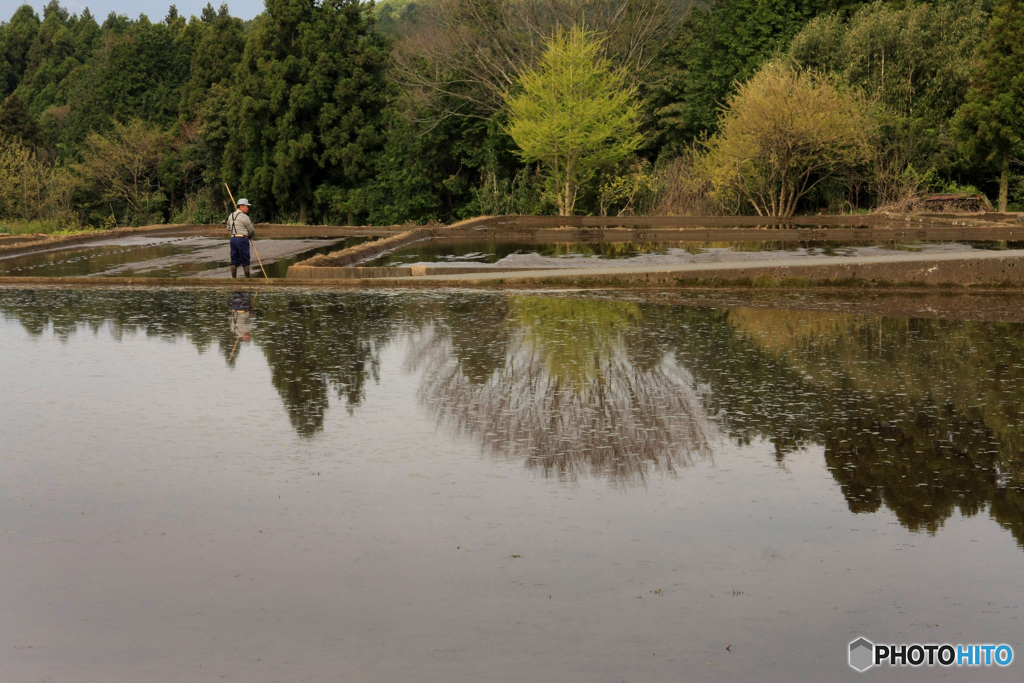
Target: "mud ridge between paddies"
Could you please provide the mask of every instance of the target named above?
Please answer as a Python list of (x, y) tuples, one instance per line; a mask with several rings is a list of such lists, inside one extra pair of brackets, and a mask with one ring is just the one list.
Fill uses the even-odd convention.
[[(583, 243), (639, 240), (834, 241), (981, 240), (1011, 242), (1021, 239), (1024, 229), (1005, 215), (995, 220), (966, 217), (934, 217), (934, 223), (898, 222), (889, 217), (805, 217), (771, 225), (734, 217), (695, 218), (491, 217), (480, 217), (449, 226), (394, 226), (380, 227), (326, 226), (259, 226), (258, 235), (266, 238), (372, 236), (380, 239), (291, 266), (287, 278), (268, 280), (252, 278), (245, 287), (360, 287), (591, 288), (597, 287), (660, 288), (700, 287), (757, 288), (885, 288), (1024, 289), (1024, 250), (1002, 248), (991, 251), (976, 249), (952, 253), (899, 252), (880, 256), (814, 256), (713, 263), (647, 264), (531, 268), (473, 269), (426, 265), (410, 269), (375, 268), (372, 278), (363, 276), (368, 269), (342, 264), (357, 264), (374, 253), (419, 240), (443, 240), (471, 237), (566, 241)], [(28, 244), (21, 240), (8, 246), (0, 256), (57, 250), (94, 241), (133, 237), (182, 235), (224, 237), (222, 225), (177, 225), (107, 231)], [(181, 277), (132, 277), (0, 276), (0, 283), (18, 286), (58, 285), (91, 286), (242, 286), (240, 280)]]

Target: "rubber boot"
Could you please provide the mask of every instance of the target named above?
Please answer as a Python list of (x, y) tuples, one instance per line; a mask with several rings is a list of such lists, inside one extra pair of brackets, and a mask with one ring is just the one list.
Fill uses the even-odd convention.
[(243, 266), (245, 279), (246, 278), (250, 278), (251, 274), (250, 273), (250, 266)]
[(230, 268), (232, 278), (237, 278), (237, 266), (233, 264)]

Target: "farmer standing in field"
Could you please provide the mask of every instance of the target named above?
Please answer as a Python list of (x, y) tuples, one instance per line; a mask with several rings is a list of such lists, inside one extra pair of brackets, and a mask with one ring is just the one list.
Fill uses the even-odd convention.
[(237, 203), (237, 210), (232, 213), (227, 220), (227, 228), (231, 236), (230, 243), (231, 274), (232, 278), (237, 278), (237, 269), (239, 265), (243, 266), (244, 276), (250, 278), (250, 242), (255, 233), (254, 227), (248, 216), (250, 205), (246, 198), (240, 198)]

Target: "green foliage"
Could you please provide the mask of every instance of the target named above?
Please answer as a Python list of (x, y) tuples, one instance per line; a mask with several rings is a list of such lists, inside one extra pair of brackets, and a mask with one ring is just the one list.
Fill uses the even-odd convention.
[(0, 25), (0, 97), (5, 97), (16, 89), (27, 69), (29, 51), (39, 32), (40, 21), (30, 5), (24, 4), (17, 9), (8, 23)]
[(487, 134), (485, 121), (451, 117), (434, 123), (420, 120), (414, 104), (405, 98), (399, 98), (388, 107), (385, 114), (388, 133), (382, 154), (378, 157), (375, 178), (370, 187), (370, 222), (377, 224), (398, 224), (411, 221), (452, 220), (456, 215), (457, 208), (470, 200), (470, 167), (467, 161), (464, 148), (469, 145), (482, 147)]
[(540, 214), (549, 213), (552, 207), (541, 195), (543, 179), (535, 168), (528, 166), (521, 168), (511, 177), (499, 175), (499, 171), (489, 166), (483, 170), (481, 182), (474, 190), (474, 199), (469, 205), (466, 215), (485, 215)]
[(545, 178), (536, 164), (523, 164), (515, 153), (515, 143), (506, 130), (500, 126), (494, 117), (485, 122), (474, 124), (483, 136), (478, 140), (464, 140), (456, 143), (455, 148), (461, 161), (473, 175), (468, 178), (467, 188), (471, 198), (457, 215), (461, 218), (477, 215), (528, 214), (549, 213), (554, 206), (543, 196)]
[(377, 27), (384, 33), (391, 36), (398, 36), (403, 27), (416, 26), (424, 10), (423, 6), (414, 0), (384, 0), (374, 4), (373, 9)]
[(979, 68), (975, 73), (964, 104), (957, 115), (957, 124), (966, 149), (997, 165), (1000, 174), (998, 207), (1000, 211), (1007, 211), (1011, 153), (1024, 144), (1024, 133), (1020, 124), (1024, 118), (1024, 48), (1020, 38), (1024, 33), (1024, 3), (1020, 0), (998, 0), (995, 5), (985, 41), (981, 51)]
[(963, 101), (975, 65), (974, 52), (987, 20), (980, 0), (962, 0), (932, 4), (912, 1), (902, 5), (877, 1), (863, 6), (845, 22), (839, 14), (822, 15), (812, 20), (791, 42), (788, 54), (799, 66), (835, 73), (852, 85), (857, 86), (892, 113), (907, 119), (920, 119), (924, 128), (936, 128), (950, 118)]
[(40, 138), (40, 131), (35, 121), (31, 116), (22, 99), (16, 94), (12, 94), (0, 104), (0, 136), (16, 138), (31, 145), (38, 143)]
[(195, 26), (198, 37), (195, 49), (191, 55), (188, 77), (181, 90), (181, 117), (187, 120), (202, 118), (202, 108), (210, 94), (210, 89), (216, 85), (230, 86), (234, 79), (235, 70), (242, 57), (245, 44), (243, 24), (241, 20), (230, 16), (226, 3), (215, 15), (212, 7), (208, 4), (199, 23), (193, 22), (190, 27)]
[(919, 184), (909, 183), (908, 169), (927, 177), (950, 170), (954, 163), (949, 142), (950, 120), (963, 101), (978, 60), (974, 57), (986, 23), (982, 0), (960, 0), (940, 3), (911, 2), (904, 5), (877, 1), (862, 7), (846, 21), (838, 14), (822, 15), (812, 20), (791, 42), (787, 56), (798, 65), (831, 73), (867, 93), (877, 104), (876, 114), (880, 135), (877, 141), (872, 183), (878, 203), (897, 205), (942, 183), (932, 176)]
[(229, 143), (224, 157), (223, 174), (271, 215), (298, 212), (299, 221), (306, 221), (312, 206), (323, 216), (343, 217), (349, 222), (368, 209), (363, 187), (372, 170), (370, 159), (382, 146), (380, 118), (387, 86), (383, 78), (388, 45), (381, 35), (371, 31), (372, 20), (364, 6), (354, 0), (329, 0), (316, 5), (303, 0), (269, 0), (266, 12), (257, 18), (247, 40), (232, 92), (228, 114)]
[[(0, 219), (51, 222), (72, 226), (105, 222), (218, 220), (228, 204), (223, 181), (253, 199), (262, 218), (305, 221), (394, 223), (456, 220), (470, 215), (544, 212), (706, 214), (750, 210), (742, 191), (723, 191), (722, 174), (710, 174), (702, 142), (718, 130), (722, 105), (770, 59), (778, 55), (863, 90), (874, 103), (875, 153), (869, 162), (814, 178), (799, 207), (851, 211), (867, 196), (876, 204), (895, 204), (954, 182), (991, 191), (998, 176), (1001, 205), (1024, 201), (1023, 181), (1011, 172), (1021, 156), (1021, 0), (958, 0), (860, 3), (856, 0), (721, 0), (686, 9), (686, 0), (390, 0), (375, 4), (352, 0), (272, 0), (252, 23), (232, 17), (226, 5), (205, 7), (199, 17), (183, 17), (172, 7), (162, 21), (111, 14), (99, 24), (86, 9), (77, 15), (53, 0), (38, 14), (25, 4), (0, 23), (0, 124), (5, 180)], [(98, 140), (116, 140), (125, 126), (143, 124), (162, 144), (140, 192), (144, 207), (96, 179)], [(574, 88), (555, 82), (550, 37), (557, 27), (581, 26), (605, 39), (584, 46), (593, 79)], [(515, 124), (534, 141), (518, 143), (510, 135)], [(506, 100), (526, 107), (510, 120)], [(647, 132), (641, 144), (636, 132), (642, 113)], [(537, 78), (533, 95), (524, 85)]]
[(83, 140), (89, 132), (109, 130), (113, 121), (137, 118), (168, 128), (177, 118), (180, 88), (188, 76), (189, 54), (175, 48), (175, 35), (166, 24), (152, 24), (142, 16), (122, 34), (112, 38), (106, 50), (100, 52), (91, 69), (69, 87), (78, 103), (72, 110), (69, 119), (69, 141)]
[(28, 52), (26, 68), (17, 90), (21, 97), (30, 104), (33, 113), (38, 114), (51, 107), (65, 103), (69, 94), (66, 90), (68, 79), (77, 72), (82, 73), (81, 67), (90, 60), (97, 46), (99, 27), (86, 11), (81, 17), (72, 16), (56, 2), (51, 2), (44, 11), (44, 18)]
[(638, 132), (639, 107), (635, 100), (636, 88), (629, 85), (625, 73), (612, 68), (608, 60), (599, 56), (600, 41), (577, 26), (567, 32), (558, 31), (549, 41), (538, 68), (521, 76), (521, 93), (505, 95), (510, 119), (506, 130), (520, 148), (520, 157), (527, 162), (539, 162), (547, 178), (546, 194), (558, 207), (560, 215), (572, 215), (580, 187), (592, 179), (598, 170), (618, 163), (634, 153), (642, 140)]
[(154, 125), (135, 119), (126, 124), (115, 122), (113, 131), (108, 134), (90, 133), (86, 140), (83, 161), (75, 168), (88, 187), (93, 188), (101, 201), (116, 204), (121, 211), (121, 222), (136, 224), (160, 222), (167, 199), (159, 180), (159, 168), (168, 142), (166, 133)]
[(73, 210), (72, 195), (78, 184), (69, 169), (38, 153), (25, 141), (17, 137), (8, 137), (0, 134), (0, 187), (4, 188), (0, 195), (0, 217), (20, 221), (35, 221), (52, 222), (63, 227), (78, 228), (79, 219)]
[(222, 222), (227, 211), (224, 203), (214, 198), (208, 187), (187, 195), (183, 201), (174, 211), (171, 216), (170, 223), (193, 224), (209, 224)]
[(657, 148), (677, 154), (703, 134), (717, 130), (719, 110), (738, 85), (753, 76), (764, 61), (785, 48), (792, 37), (816, 14), (836, 7), (832, 0), (800, 0), (793, 2), (778, 0), (722, 0), (695, 9), (680, 23), (672, 40), (665, 46), (654, 67), (645, 109), (655, 125), (654, 142)]
[(601, 215), (606, 216), (613, 211), (620, 215), (634, 215), (641, 212), (641, 207), (646, 207), (657, 188), (657, 177), (651, 164), (645, 160), (635, 160), (630, 163), (623, 163), (609, 172), (604, 173), (598, 189), (598, 199)]
[(842, 87), (828, 78), (774, 62), (767, 65), (731, 97), (720, 121), (719, 133), (709, 141), (704, 167), (717, 193), (725, 197), (738, 196), (751, 205), (759, 215), (788, 217), (794, 214), (800, 200), (821, 184), (866, 162), (870, 155), (870, 137), (873, 126), (866, 103), (858, 93)]

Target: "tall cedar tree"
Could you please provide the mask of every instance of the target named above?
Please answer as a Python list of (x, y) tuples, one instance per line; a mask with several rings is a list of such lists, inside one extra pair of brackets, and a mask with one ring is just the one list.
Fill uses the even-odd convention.
[(92, 132), (112, 130), (114, 121), (126, 122), (135, 118), (167, 127), (176, 122), (181, 87), (188, 78), (190, 55), (187, 49), (179, 49), (172, 28), (163, 23), (153, 23), (143, 15), (134, 23), (112, 15), (103, 24), (103, 49), (98, 50), (89, 67), (75, 72), (70, 76), (66, 102), (71, 105), (67, 128), (63, 135), (65, 146), (70, 149), (75, 147)]
[(68, 79), (92, 59), (98, 46), (99, 27), (86, 9), (80, 17), (72, 16), (54, 0), (44, 9), (44, 18), (26, 53), (25, 69), (16, 91), (29, 108), (31, 114), (36, 117), (51, 108), (66, 105), (70, 100), (66, 91)]
[(25, 4), (18, 8), (9, 21), (5, 24), (0, 24), (0, 97), (5, 97), (14, 91), (26, 72), (29, 51), (39, 32), (40, 21), (30, 5)]
[(968, 147), (973, 152), (982, 154), (986, 162), (998, 164), (1000, 176), (999, 183), (998, 210), (1007, 211), (1010, 159), (1013, 149), (1021, 144), (1024, 131), (1024, 45), (1021, 40), (1024, 35), (1024, 0), (998, 0), (989, 24), (987, 39), (982, 49), (982, 63), (967, 95), (967, 101), (958, 113), (958, 123)]
[(187, 120), (192, 120), (208, 95), (211, 87), (219, 83), (230, 86), (234, 79), (234, 74), (245, 48), (244, 26), (241, 20), (230, 15), (227, 5), (222, 5), (217, 13), (207, 4), (198, 23), (200, 28), (196, 47), (192, 55), (188, 79), (181, 90), (181, 117)]
[(351, 221), (365, 209), (364, 187), (383, 139), (380, 123), (386, 89), (384, 70), (388, 54), (387, 40), (372, 29), (373, 20), (367, 6), (355, 0), (268, 0), (265, 13), (258, 17), (249, 33), (234, 84), (228, 117), (229, 141), (224, 160), (224, 176), (235, 184), (239, 193), (255, 200), (264, 217), (297, 215), (300, 222), (307, 222), (311, 205), (318, 207), (320, 216), (340, 216)]

